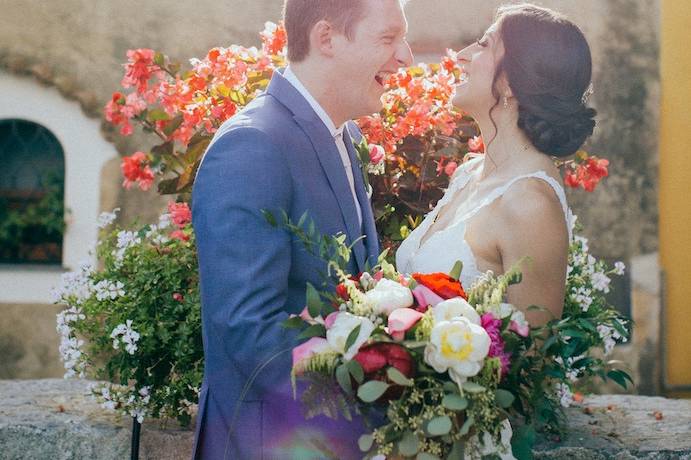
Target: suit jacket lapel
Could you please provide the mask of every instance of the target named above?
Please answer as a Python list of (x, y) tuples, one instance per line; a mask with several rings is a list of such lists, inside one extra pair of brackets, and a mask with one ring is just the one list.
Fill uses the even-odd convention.
[[(367, 251), (367, 260), (372, 267), (374, 265), (379, 255), (379, 242), (371, 203), (366, 191), (362, 168), (360, 160), (357, 155), (348, 128), (348, 123), (344, 132), (344, 141), (351, 160), (356, 194), (361, 208), (364, 234), (366, 235), (365, 244)], [(361, 270), (364, 270), (365, 266), (360, 266)]]
[[(295, 88), (277, 71), (273, 76), (267, 92), (275, 97), (293, 112), (295, 120), (310, 140), (324, 172), (333, 191), (339, 206), (347, 233), (349, 244), (361, 238), (362, 234), (358, 224), (358, 217), (350, 188), (342, 161), (334, 140), (330, 132), (309, 104)], [(357, 265), (363, 269), (367, 255), (363, 241), (358, 241), (353, 249)], [(357, 184), (358, 175), (354, 175)], [(346, 144), (350, 143), (349, 139)]]

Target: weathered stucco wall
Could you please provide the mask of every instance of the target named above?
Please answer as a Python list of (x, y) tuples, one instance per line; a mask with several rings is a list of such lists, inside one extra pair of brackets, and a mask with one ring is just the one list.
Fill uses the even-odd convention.
[[(181, 61), (204, 54), (211, 47), (233, 44), (259, 45), (258, 33), (266, 20), (280, 19), (282, 0), (239, 0), (183, 2), (172, 0), (145, 2), (130, 0), (3, 0), (0, 12), (0, 69), (56, 85), (64, 95), (81, 103), (86, 114), (97, 117), (112, 92), (118, 89), (126, 50), (132, 48), (155, 48)], [(569, 192), (569, 199), (591, 239), (591, 248), (599, 255), (627, 261), (636, 256), (657, 251), (657, 144), (659, 87), (658, 64), (659, 34), (659, 0), (543, 0), (541, 4), (562, 11), (582, 27), (592, 47), (595, 64), (594, 95), (592, 100), (600, 115), (595, 137), (585, 146), (590, 152), (606, 157), (611, 161), (611, 176), (592, 195), (579, 191)], [(411, 0), (406, 8), (410, 26), (409, 39), (419, 60), (437, 57), (446, 47), (459, 48), (477, 38), (490, 23), (500, 0)], [(111, 162), (102, 173), (107, 181), (102, 187), (104, 209), (112, 209), (114, 203), (123, 208), (122, 220), (128, 222), (138, 215), (144, 221), (152, 219), (165, 202), (153, 193), (121, 190), (118, 162)], [(105, 131), (123, 154), (146, 148), (151, 139), (139, 135), (124, 139)], [(34, 317), (37, 322), (54, 322), (53, 311), (47, 314)]]

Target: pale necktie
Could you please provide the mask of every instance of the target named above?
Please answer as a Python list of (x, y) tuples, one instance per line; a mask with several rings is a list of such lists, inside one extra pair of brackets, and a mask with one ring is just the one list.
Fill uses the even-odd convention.
[(334, 134), (334, 139), (343, 163), (355, 206), (358, 217), (359, 226), (362, 227), (362, 211), (356, 195), (352, 166), (345, 144), (343, 137), (343, 132), (344, 126), (338, 128)]

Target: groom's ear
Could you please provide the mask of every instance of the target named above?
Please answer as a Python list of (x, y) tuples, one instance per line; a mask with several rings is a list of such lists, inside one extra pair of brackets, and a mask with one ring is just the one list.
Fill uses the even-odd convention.
[(332, 57), (335, 55), (333, 38), (334, 36), (334, 28), (332, 24), (326, 20), (321, 20), (315, 24), (310, 34), (310, 47), (316, 54)]

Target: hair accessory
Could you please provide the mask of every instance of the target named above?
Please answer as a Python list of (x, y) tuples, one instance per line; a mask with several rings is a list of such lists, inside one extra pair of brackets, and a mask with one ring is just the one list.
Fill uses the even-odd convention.
[(591, 82), (581, 98), (582, 103), (585, 104), (587, 103), (589, 98), (593, 95), (594, 91), (594, 87), (592, 82)]
[(503, 105), (505, 109), (508, 109), (509, 105), (508, 98), (507, 96), (504, 96), (503, 101)]

